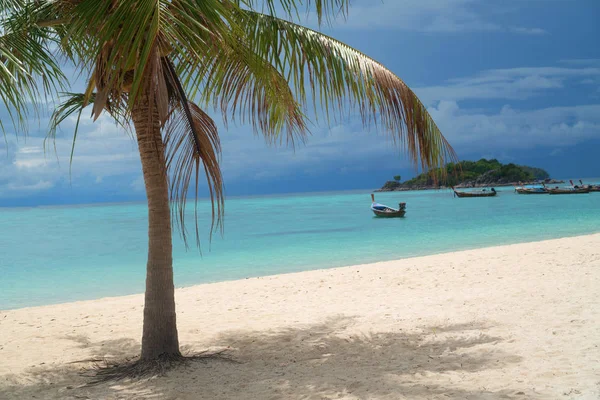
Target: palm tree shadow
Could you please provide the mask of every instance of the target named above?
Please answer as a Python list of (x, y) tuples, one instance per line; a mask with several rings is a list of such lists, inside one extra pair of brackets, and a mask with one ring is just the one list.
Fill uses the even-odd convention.
[[(248, 368), (247, 389), (251, 392), (262, 387), (278, 388), (282, 399), (319, 399), (345, 397), (362, 399), (381, 398), (431, 398), (441, 394), (446, 399), (510, 398), (506, 392), (499, 393), (483, 392), (472, 393), (427, 382), (426, 376), (457, 372), (468, 374), (487, 369), (497, 369), (520, 361), (521, 357), (507, 354), (493, 347), (503, 339), (483, 333), (490, 327), (480, 324), (467, 324), (423, 327), (419, 333), (389, 332), (380, 332), (368, 334), (353, 334), (350, 328), (353, 323), (353, 318), (342, 316), (304, 328), (290, 328), (272, 332), (226, 333), (219, 340), (237, 349), (239, 360), (251, 365), (262, 364), (268, 366), (269, 376), (252, 376), (252, 368)], [(218, 374), (227, 374), (225, 369)]]
[[(217, 338), (215, 345), (231, 347), (231, 354), (239, 363), (230, 363), (217, 360), (201, 363), (191, 363), (153, 379), (126, 381), (115, 384), (105, 383), (93, 386), (86, 385), (90, 380), (80, 374), (81, 370), (72, 366), (63, 366), (52, 369), (33, 369), (29, 371), (30, 381), (27, 385), (15, 383), (0, 388), (0, 398), (30, 398), (32, 393), (45, 393), (41, 398), (60, 399), (131, 398), (146, 399), (171, 398), (194, 399), (317, 399), (341, 398), (362, 399), (423, 399), (427, 398), (460, 399), (511, 399), (534, 398), (538, 395), (518, 386), (502, 392), (491, 392), (484, 389), (470, 391), (438, 383), (449, 379), (434, 379), (446, 374), (460, 373), (467, 382), (470, 374), (489, 369), (498, 369), (520, 362), (520, 357), (503, 352), (496, 347), (503, 339), (486, 334), (487, 326), (476, 324), (424, 327), (418, 332), (379, 332), (368, 334), (356, 334), (352, 332), (353, 317), (339, 316), (319, 324), (268, 331), (229, 331)], [(96, 343), (85, 342), (94, 358), (109, 354), (133, 357), (139, 350), (139, 343), (128, 339)]]

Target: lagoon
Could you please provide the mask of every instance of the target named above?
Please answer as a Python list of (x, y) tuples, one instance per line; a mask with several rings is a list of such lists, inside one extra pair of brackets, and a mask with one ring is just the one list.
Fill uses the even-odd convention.
[[(229, 198), (226, 202), (225, 235), (216, 234), (209, 244), (210, 208), (209, 200), (201, 200), (198, 207), (202, 247), (202, 254), (192, 245), (187, 251), (178, 234), (174, 243), (175, 285), (179, 287), (203, 283), (375, 262), (468, 249), (565, 237), (600, 232), (600, 193), (570, 196), (526, 196), (514, 194), (513, 188), (498, 188), (499, 196), (491, 198), (453, 198), (451, 190), (376, 193), (376, 201), (393, 206), (400, 202), (407, 202), (406, 218), (392, 219), (376, 219), (369, 210), (370, 190), (360, 191)], [(130, 294), (143, 292), (147, 249), (147, 209), (144, 203), (122, 203), (56, 207), (0, 208), (0, 215), (0, 310)], [(187, 227), (193, 231), (192, 205)]]

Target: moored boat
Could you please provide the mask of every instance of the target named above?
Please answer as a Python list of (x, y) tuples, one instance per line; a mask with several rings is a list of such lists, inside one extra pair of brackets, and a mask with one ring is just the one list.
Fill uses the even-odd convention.
[(371, 208), (376, 217), (382, 217), (387, 218), (400, 217), (404, 217), (406, 210), (406, 203), (399, 203), (399, 208), (397, 209), (375, 202), (374, 194), (371, 194), (372, 201)]
[(553, 188), (549, 188), (547, 192), (551, 195), (566, 194), (582, 194), (589, 193), (590, 189), (586, 187), (587, 188), (575, 187), (564, 187), (562, 188), (557, 187)]
[(488, 191), (487, 189), (480, 190), (467, 192), (463, 191), (458, 191), (453, 188), (455, 187), (451, 187), (454, 192), (455, 196), (460, 197), (458, 198), (469, 197), (491, 197), (496, 196), (497, 193), (494, 188), (492, 188)]
[(600, 185), (597, 185), (583, 184), (582, 180), (579, 180), (580, 184), (582, 185), (581, 187), (585, 188), (589, 188), (590, 192), (600, 192)]
[(519, 187), (515, 188), (516, 193), (521, 194), (548, 194), (548, 189), (544, 187), (534, 187), (530, 188), (522, 187)]

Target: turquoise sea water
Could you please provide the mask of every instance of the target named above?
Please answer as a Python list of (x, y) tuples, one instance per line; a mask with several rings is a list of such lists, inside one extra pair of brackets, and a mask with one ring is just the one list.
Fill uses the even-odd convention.
[[(407, 203), (407, 216), (402, 219), (379, 219), (371, 216), (369, 191), (240, 198), (229, 198), (226, 203), (225, 235), (214, 237), (210, 250), (205, 237), (202, 256), (193, 248), (187, 251), (178, 236), (174, 242), (174, 259), (176, 287), (202, 283), (387, 260), (450, 251), (600, 232), (600, 193), (565, 196), (533, 195), (515, 195), (512, 188), (501, 188), (496, 198), (453, 198), (451, 190), (384, 193), (376, 193), (376, 201), (393, 206), (402, 201)], [(0, 208), (0, 309), (7, 309), (143, 292), (147, 247), (146, 204), (110, 204), (83, 206), (18, 208)], [(201, 231), (207, 232), (210, 222), (208, 202), (204, 199), (199, 206)]]

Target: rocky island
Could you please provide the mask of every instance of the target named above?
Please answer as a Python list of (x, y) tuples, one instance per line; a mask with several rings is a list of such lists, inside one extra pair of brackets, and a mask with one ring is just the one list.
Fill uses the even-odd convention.
[(421, 174), (405, 182), (401, 182), (401, 176), (395, 176), (393, 181), (386, 182), (383, 187), (375, 192), (419, 190), (438, 189), (453, 186), (458, 188), (465, 187), (510, 186), (520, 184), (531, 184), (543, 182), (548, 184), (565, 183), (550, 178), (548, 172), (542, 169), (528, 166), (517, 165), (512, 163), (504, 164), (495, 159), (481, 159), (477, 161), (461, 161), (457, 163), (448, 163), (444, 169), (438, 169)]

